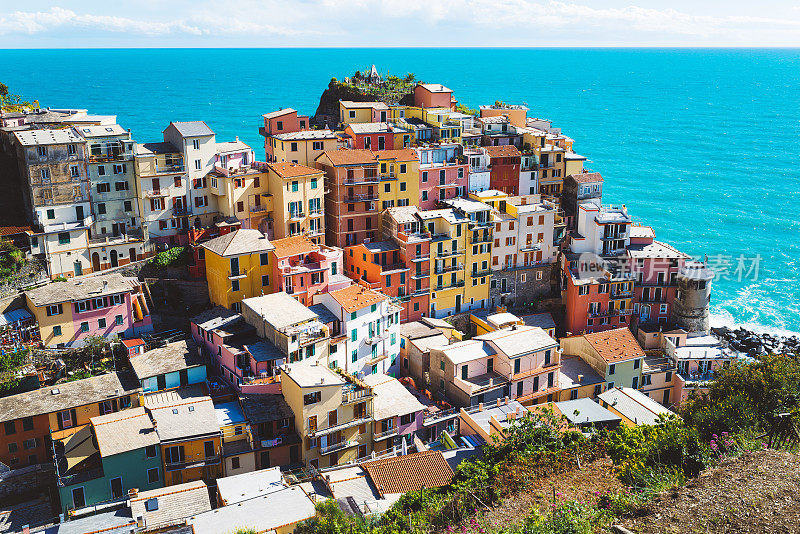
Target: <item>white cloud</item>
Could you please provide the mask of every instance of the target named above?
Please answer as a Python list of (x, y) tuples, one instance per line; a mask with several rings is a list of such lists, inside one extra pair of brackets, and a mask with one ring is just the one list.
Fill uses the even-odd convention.
[[(32, 36), (75, 30), (185, 38), (190, 42), (199, 35), (210, 41), (217, 37), (276, 37), (278, 43), (334, 46), (342, 44), (367, 46), (384, 44), (409, 45), (493, 45), (516, 40), (518, 44), (537, 46), (578, 39), (600, 44), (609, 42), (639, 44), (647, 40), (709, 44), (709, 40), (762, 44), (779, 38), (799, 45), (800, 17), (794, 9), (768, 12), (773, 16), (754, 15), (698, 14), (671, 8), (661, 9), (632, 5), (625, 7), (597, 7), (566, 0), (362, 0), (199, 0), (179, 7), (156, 3), (130, 17), (82, 12), (56, 7), (41, 11), (16, 11), (0, 16), (0, 35), (25, 34)], [(328, 37), (311, 43), (309, 37)]]

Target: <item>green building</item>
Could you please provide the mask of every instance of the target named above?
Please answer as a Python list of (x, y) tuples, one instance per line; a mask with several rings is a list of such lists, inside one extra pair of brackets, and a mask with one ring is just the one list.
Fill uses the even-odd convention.
[(70, 436), (55, 442), (55, 464), (62, 510), (66, 513), (72, 510), (107, 502), (126, 499), (131, 488), (143, 491), (163, 487), (159, 441), (158, 435), (149, 416), (142, 407), (138, 407), (92, 418), (90, 423)]

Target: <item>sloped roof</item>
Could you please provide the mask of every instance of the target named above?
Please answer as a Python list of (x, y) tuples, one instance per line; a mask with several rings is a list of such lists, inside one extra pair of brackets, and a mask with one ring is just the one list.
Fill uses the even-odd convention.
[(256, 229), (240, 229), (218, 237), (201, 244), (203, 247), (218, 255), (223, 257), (257, 253), (268, 252), (274, 249), (267, 236)]
[(59, 144), (78, 144), (85, 143), (85, 140), (79, 136), (69, 127), (64, 129), (50, 130), (30, 130), (15, 132), (14, 135), (22, 146), (54, 145)]
[(265, 114), (262, 115), (263, 118), (268, 119), (274, 118), (288, 114), (298, 112), (292, 108), (284, 108), (282, 109)]
[(372, 374), (364, 377), (362, 381), (372, 388), (375, 395), (373, 402), (373, 416), (376, 421), (393, 417), (416, 413), (426, 408), (416, 398), (398, 379), (382, 374)]
[(183, 137), (193, 137), (214, 135), (214, 133), (204, 121), (188, 121), (186, 122), (170, 122), (170, 125), (174, 127)]
[(295, 163), (283, 162), (277, 163), (269, 163), (268, 167), (272, 170), (279, 176), (283, 178), (291, 178), (312, 175), (319, 174), (323, 174), (323, 171), (319, 169)]
[(263, 394), (241, 395), (240, 400), (244, 412), (251, 424), (276, 421), (281, 419), (293, 417), (293, 412), (281, 393), (275, 394)]
[(557, 347), (558, 343), (546, 333), (543, 329), (538, 327), (518, 326), (497, 330), (478, 336), (472, 339), (484, 341), (495, 346), (500, 351), (512, 358), (532, 352)]
[(78, 279), (72, 279), (62, 282), (53, 282), (41, 287), (32, 289), (25, 292), (26, 295), (34, 305), (38, 307), (61, 303), (100, 297), (130, 291), (133, 287), (138, 286), (138, 279), (124, 276), (118, 273), (112, 273), (107, 275), (86, 277)]
[(139, 382), (132, 373), (118, 371), (88, 378), (54, 385), (18, 394), (0, 398), (0, 422), (31, 416), (46, 414), (99, 402), (140, 391)]
[(274, 248), (275, 254), (277, 258), (282, 258), (319, 251), (321, 249), (307, 235), (297, 235), (271, 241)]
[(211, 330), (226, 325), (240, 321), (242, 318), (240, 314), (232, 310), (220, 306), (216, 306), (199, 314), (191, 319), (190, 321), (205, 330)]
[(380, 122), (376, 123), (352, 123), (347, 126), (356, 134), (390, 133), (391, 129), (387, 122)]
[(244, 299), (241, 304), (250, 308), (264, 320), (268, 322), (274, 328), (278, 330), (300, 323), (318, 318), (315, 313), (291, 296), (284, 292), (278, 292), (266, 295)]
[(645, 354), (636, 340), (628, 328), (624, 327), (584, 335), (585, 339), (604, 360), (609, 363), (614, 363), (639, 358), (644, 358)]
[(422, 88), (430, 92), (437, 93), (443, 93), (447, 92), (452, 93), (452, 90), (446, 87), (441, 84), (437, 84), (419, 83), (417, 86)]
[(616, 387), (600, 394), (598, 398), (610, 407), (612, 407), (626, 418), (638, 425), (653, 424), (657, 423), (659, 415), (663, 414), (668, 416), (674, 413), (646, 395), (637, 390), (625, 387)]
[(415, 150), (408, 148), (402, 149), (384, 150), (377, 153), (378, 160), (386, 160), (393, 159), (399, 161), (410, 161), (419, 159), (417, 152)]
[(488, 146), (484, 147), (491, 158), (504, 157), (521, 157), (521, 154), (515, 145), (500, 145), (498, 146)]
[(382, 459), (363, 463), (362, 466), (367, 472), (381, 495), (403, 493), (424, 488), (440, 487), (451, 483), (454, 473), (440, 451), (425, 451), (403, 456)]
[(130, 357), (131, 366), (139, 379), (143, 379), (196, 367), (204, 364), (203, 360), (198, 353), (194, 341), (180, 340)]
[(328, 293), (342, 308), (349, 312), (356, 311), (370, 305), (379, 303), (387, 299), (386, 295), (357, 284), (354, 284), (345, 288)]
[[(175, 523), (189, 516), (212, 510), (207, 485), (202, 481), (195, 481), (152, 490), (140, 492), (137, 496), (130, 499), (131, 514), (134, 518), (143, 517), (147, 528), (153, 528), (159, 525), (164, 526)], [(157, 502), (157, 508), (149, 510), (145, 503), (154, 498)]]
[(326, 151), (317, 158), (327, 157), (331, 161), (331, 165), (338, 166), (372, 164), (377, 164), (377, 155), (370, 150), (358, 149), (340, 149), (336, 150)]
[(595, 172), (591, 173), (584, 173), (569, 175), (578, 183), (584, 183), (603, 182), (603, 179), (600, 173)]
[[(219, 433), (220, 429), (213, 403), (209, 396), (178, 399), (174, 402), (157, 405), (149, 405), (148, 409), (157, 425), (157, 431), (161, 442)], [(145, 399), (146, 407), (148, 395)]]
[(158, 444), (159, 438), (150, 418), (142, 407), (138, 407), (91, 418), (91, 423), (93, 427), (101, 457), (106, 457)]

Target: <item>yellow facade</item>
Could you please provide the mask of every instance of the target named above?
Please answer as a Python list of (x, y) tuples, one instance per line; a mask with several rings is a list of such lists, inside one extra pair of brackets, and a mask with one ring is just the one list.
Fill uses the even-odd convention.
[(395, 157), (399, 151), (377, 151), (381, 182), (379, 189), (379, 200), (381, 209), (386, 209), (390, 207), (409, 205), (415, 205), (419, 199), (419, 161), (411, 153), (405, 156)]
[(268, 187), (269, 183), (266, 172), (257, 170), (225, 176), (217, 173), (210, 174), (208, 184), (209, 190), (218, 197), (218, 203), (220, 214), (224, 217), (235, 217), (244, 223), (243, 228), (257, 228), (262, 218), (270, 216), (273, 208), (272, 197), (269, 193)]
[[(39, 326), (40, 334), (42, 342), (47, 346), (54, 346), (62, 343), (66, 344), (71, 342), (74, 338), (76, 333), (74, 329), (73, 316), (73, 309), (70, 302), (49, 306), (36, 307), (26, 294), (27, 306), (35, 318)], [(48, 308), (50, 307), (52, 315), (48, 315)]]
[[(48, 414), (48, 421), (51, 432), (51, 436), (53, 440), (59, 440), (70, 436), (82, 428), (90, 423), (90, 419), (101, 415), (99, 403), (96, 402), (82, 406), (63, 411), (70, 412), (70, 417), (74, 416), (75, 420), (70, 428), (59, 429), (58, 416), (59, 410)], [(103, 400), (120, 410), (139, 406), (139, 397), (135, 394), (130, 395), (121, 395), (118, 397), (110, 397)], [(124, 406), (120, 399), (125, 399), (131, 402), (128, 406)]]
[(305, 139), (291, 139), (291, 134), (284, 134), (281, 136), (289, 139), (282, 139), (279, 137), (269, 137), (268, 142), (272, 144), (275, 161), (282, 162), (297, 163), (301, 165), (310, 166), (314, 166), (314, 160), (325, 151), (337, 150), (337, 140), (333, 138)]
[[(343, 464), (372, 453), (372, 393), (370, 388), (353, 379), (356, 389), (343, 396), (343, 379), (325, 367), (320, 366), (320, 371), (328, 374), (324, 383), (304, 388), (291, 378), (291, 370), (282, 372), (281, 381), (282, 394), (295, 415), (295, 428), (298, 434), (303, 437), (302, 458), (306, 465), (315, 465), (321, 468)], [(340, 445), (329, 452), (326, 448), (331, 440)], [(310, 403), (307, 396), (319, 393), (318, 399), (312, 398)], [(334, 433), (331, 428), (337, 429)], [(309, 365), (305, 363), (297, 365)]]
[(280, 239), (294, 235), (307, 234), (315, 244), (324, 244), (324, 171), (315, 168), (287, 163), (268, 164), (269, 191), (272, 195), (274, 207), (273, 216), (273, 239)]
[[(175, 485), (200, 480), (208, 480), (215, 479), (222, 476), (222, 471), (219, 464), (206, 466), (190, 467), (172, 470), (167, 469), (166, 462), (163, 466), (164, 474), (164, 481), (166, 486)], [(222, 452), (221, 444), (221, 440), (219, 436), (214, 436), (196, 440), (189, 440), (177, 442), (171, 442), (167, 444), (161, 443), (161, 457), (163, 462), (167, 456), (165, 451), (170, 447), (179, 446), (184, 448), (185, 458), (206, 458), (205, 442), (211, 441), (213, 444), (215, 456), (221, 456)]]
[[(205, 252), (206, 274), (210, 300), (214, 304), (238, 310), (239, 304), (243, 299), (273, 293), (273, 267), (274, 259), (270, 252), (259, 252), (222, 256), (206, 247)], [(232, 267), (238, 267), (238, 273), (234, 271)]]
[[(343, 101), (339, 100), (339, 114), (340, 122), (344, 124), (357, 123), (368, 123), (372, 122), (373, 107), (364, 106), (362, 102), (357, 103), (348, 101)], [(387, 117), (389, 113), (387, 109)]]

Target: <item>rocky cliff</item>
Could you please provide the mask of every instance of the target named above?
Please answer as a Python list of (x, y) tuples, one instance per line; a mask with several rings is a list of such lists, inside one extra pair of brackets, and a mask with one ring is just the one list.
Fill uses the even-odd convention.
[(374, 85), (356, 85), (340, 82), (334, 78), (322, 94), (315, 115), (310, 119), (312, 126), (335, 128), (339, 122), (339, 100), (349, 100), (358, 102), (377, 101), (382, 101), (388, 104), (413, 105), (413, 86), (404, 84), (391, 85), (383, 83)]

